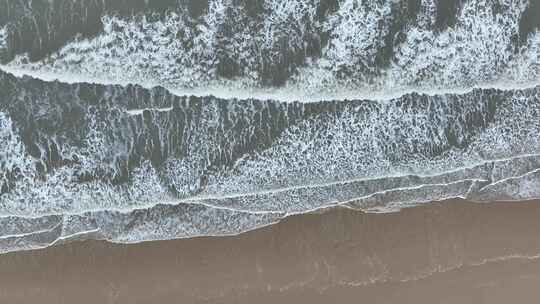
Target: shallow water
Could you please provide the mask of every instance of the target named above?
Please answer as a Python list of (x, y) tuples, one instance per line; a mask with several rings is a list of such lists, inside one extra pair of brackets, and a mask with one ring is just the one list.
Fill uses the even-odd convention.
[(213, 0), (205, 2), (175, 1), (136, 1), (124, 6), (115, 1), (1, 1), (0, 11), (0, 193), (0, 252), (40, 248), (72, 239), (103, 239), (118, 243), (236, 234), (278, 222), (288, 216), (338, 205), (370, 212), (390, 212), (428, 202), (459, 198), (480, 202), (526, 200), (540, 197), (540, 85), (540, 35), (538, 31), (538, 5), (533, 1), (366, 1), (345, 0), (245, 1)]

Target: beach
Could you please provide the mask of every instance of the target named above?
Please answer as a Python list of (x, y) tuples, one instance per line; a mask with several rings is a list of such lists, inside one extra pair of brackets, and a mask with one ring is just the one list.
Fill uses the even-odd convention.
[(294, 303), (399, 303), (507, 303), (517, 299), (517, 303), (535, 303), (540, 293), (537, 287), (540, 282), (540, 238), (536, 237), (540, 229), (540, 201), (480, 204), (453, 200), (406, 209), (395, 213), (369, 214), (342, 208), (288, 218), (277, 224), (231, 237), (207, 237), (126, 245), (112, 244), (101, 241), (74, 242), (41, 250), (10, 253), (0, 256), (0, 303), (6, 303)]

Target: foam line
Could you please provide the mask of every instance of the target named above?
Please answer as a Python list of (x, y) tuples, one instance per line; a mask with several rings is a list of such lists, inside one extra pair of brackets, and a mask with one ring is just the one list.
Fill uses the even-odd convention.
[[(172, 95), (181, 96), (214, 97), (222, 99), (235, 99), (244, 100), (248, 99), (269, 100), (284, 102), (307, 102), (311, 103), (332, 100), (356, 100), (361, 99), (379, 101), (387, 101), (407, 95), (416, 94), (429, 96), (452, 95), (460, 95), (469, 93), (476, 89), (492, 89), (504, 91), (523, 90), (534, 88), (540, 86), (540, 79), (533, 81), (523, 81), (501, 80), (474, 85), (469, 87), (441, 88), (434, 89), (427, 87), (411, 87), (387, 89), (365, 88), (338, 87), (335, 91), (330, 93), (318, 92), (312, 96), (307, 96), (304, 91), (295, 87), (269, 88), (265, 89), (261, 88), (240, 87), (236, 88), (239, 84), (230, 86), (209, 84), (201, 87), (191, 88), (180, 88), (159, 84), (141, 83), (143, 82), (106, 81), (95, 78), (89, 78), (67, 73), (61, 74), (36, 70), (29, 70), (15, 66), (7, 65), (0, 65), (0, 70), (19, 78), (28, 77), (48, 82), (53, 82), (57, 81), (69, 84), (79, 84), (83, 83), (105, 85), (119, 85), (125, 87), (129, 85), (139, 85), (148, 90), (163, 85)], [(140, 115), (145, 110), (169, 111), (173, 108), (157, 108), (135, 109), (127, 111), (130, 115)]]

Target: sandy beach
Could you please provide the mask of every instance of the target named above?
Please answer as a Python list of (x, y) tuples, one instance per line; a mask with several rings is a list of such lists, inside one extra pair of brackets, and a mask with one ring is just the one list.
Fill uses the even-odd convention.
[(408, 209), (389, 214), (367, 214), (346, 209), (335, 209), (320, 213), (292, 217), (278, 224), (232, 237), (210, 237), (128, 245), (117, 245), (97, 241), (75, 242), (42, 250), (12, 253), (0, 256), (0, 303), (254, 303), (434, 303), (535, 303), (540, 295), (540, 261), (537, 257), (540, 253), (540, 221), (540, 202), (474, 204), (462, 201), (448, 201)]

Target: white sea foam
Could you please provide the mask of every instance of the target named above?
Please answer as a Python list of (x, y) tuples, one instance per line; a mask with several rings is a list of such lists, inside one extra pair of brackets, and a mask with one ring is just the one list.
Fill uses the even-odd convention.
[[(0, 216), (39, 216), (84, 211), (98, 208), (105, 209), (115, 206), (119, 208), (129, 206), (134, 207), (145, 202), (151, 197), (155, 199), (168, 199), (165, 188), (159, 182), (154, 168), (147, 163), (136, 169), (133, 173), (133, 181), (130, 187), (113, 189), (110, 185), (97, 181), (82, 183), (76, 181), (76, 171), (93, 172), (102, 166), (106, 166), (111, 151), (107, 149), (104, 135), (100, 131), (103, 127), (96, 122), (92, 125), (83, 148), (64, 147), (63, 155), (77, 155), (79, 160), (77, 165), (73, 167), (64, 167), (49, 173), (46, 179), (41, 178), (35, 164), (36, 160), (27, 153), (21, 140), (14, 128), (10, 118), (0, 112), (0, 144), (9, 149), (0, 151), (0, 164), (2, 171), (0, 182), (7, 182), (9, 172), (16, 172), (16, 176), (10, 178), (15, 183), (12, 191), (2, 195), (0, 202)], [(119, 149), (114, 153), (122, 153)]]
[[(213, 95), (230, 99), (247, 98), (301, 101), (360, 99), (382, 100), (386, 102), (353, 103), (342, 112), (307, 117), (288, 126), (268, 146), (234, 160), (230, 166), (209, 170), (205, 167), (213, 155), (232, 155), (234, 143), (252, 133), (215, 132), (211, 129), (224, 128), (217, 103), (206, 103), (197, 117), (198, 123), (188, 126), (190, 140), (181, 157), (169, 156), (158, 169), (147, 159), (129, 170), (129, 182), (115, 186), (99, 176), (104, 172), (115, 177), (118, 162), (126, 162), (132, 148), (123, 138), (137, 135), (120, 127), (138, 122), (146, 109), (152, 114), (152, 127), (162, 132), (155, 139), (165, 146), (172, 105), (151, 103), (128, 109), (115, 104), (102, 112), (86, 111), (87, 132), (78, 144), (63, 143), (53, 135), (46, 138), (63, 158), (77, 161), (42, 174), (35, 165), (40, 161), (27, 152), (19, 131), (6, 112), (0, 112), (0, 168), (0, 187), (7, 185), (10, 190), (0, 196), (0, 252), (40, 248), (75, 238), (95, 238), (124, 243), (210, 235), (232, 235), (274, 223), (285, 217), (340, 205), (372, 212), (389, 212), (435, 200), (461, 198), (477, 201), (538, 199), (540, 195), (540, 129), (539, 78), (540, 34), (535, 31), (517, 54), (511, 49), (526, 2), (503, 1), (502, 11), (494, 15), (488, 0), (466, 1), (455, 25), (439, 33), (433, 30), (435, 7), (432, 0), (423, 0), (417, 25), (407, 29), (405, 42), (397, 46), (389, 67), (378, 72), (373, 60), (385, 42), (375, 39), (389, 32), (382, 21), (388, 18), (391, 1), (365, 2), (346, 0), (324, 24), (317, 24), (313, 1), (265, 1), (263, 34), (253, 42), (246, 27), (231, 44), (243, 70), (243, 78), (228, 80), (219, 79), (215, 64), (219, 28), (229, 19), (231, 0), (213, 0), (202, 24), (196, 31), (186, 24), (187, 17), (173, 12), (160, 21), (149, 21), (144, 17), (104, 16), (105, 32), (92, 39), (77, 38), (43, 61), (29, 63), (24, 55), (0, 68), (18, 76), (28, 75), (46, 80), (166, 87), (177, 95)], [(330, 42), (319, 60), (309, 59), (285, 85), (277, 89), (261, 86), (256, 66), (261, 54), (252, 52), (253, 43), (259, 43), (266, 55), (277, 54), (283, 34), (290, 32), (290, 48), (298, 47), (312, 25), (328, 29)], [(409, 93), (428, 93), (417, 97), (418, 107), (407, 105)], [(85, 172), (93, 179), (81, 181), (77, 177)], [(474, 89), (488, 87), (506, 91), (502, 92)], [(233, 142), (230, 147), (217, 144), (222, 141)], [(247, 116), (261, 113), (247, 111)]]
[[(371, 87), (365, 87), (351, 86), (350, 84), (336, 83), (331, 87), (326, 88), (321, 86), (322, 91), (316, 91), (312, 89), (302, 90), (302, 83), (291, 83), (285, 87), (273, 88), (246, 85), (244, 81), (240, 80), (228, 81), (224, 80), (207, 82), (204, 87), (183, 88), (166, 86), (169, 92), (178, 96), (194, 96), (203, 97), (212, 96), (222, 99), (236, 99), (245, 100), (249, 99), (268, 100), (287, 102), (318, 102), (328, 100), (334, 100), (339, 101), (361, 99), (386, 101), (414, 93), (423, 94), (431, 96), (450, 94), (465, 94), (477, 89), (515, 90), (533, 88), (540, 85), (540, 80), (517, 81), (513, 79), (500, 79), (495, 81), (485, 82), (466, 87), (462, 86), (446, 88), (442, 87), (429, 87), (407, 86), (389, 88), (384, 90)], [(75, 73), (66, 72), (58, 73), (39, 69), (30, 69), (16, 65), (0, 65), (0, 69), (17, 77), (30, 77), (50, 82), (55, 81), (71, 84), (83, 83), (126, 86), (134, 83), (129, 81), (113, 80), (105, 80)], [(147, 89), (153, 88), (159, 84), (150, 82), (140, 83), (133, 82)], [(144, 109), (130, 110), (132, 114), (141, 114)], [(312, 83), (304, 83), (312, 88)], [(160, 108), (165, 111), (171, 108)], [(521, 66), (516, 63), (516, 67)]]
[[(477, 168), (466, 168), (439, 176), (430, 176), (419, 180), (414, 178), (416, 185), (400, 187), (394, 182), (388, 185), (384, 178), (371, 181), (372, 186), (366, 187), (368, 181), (346, 181), (321, 185), (310, 185), (287, 189), (282, 189), (249, 194), (248, 193), (217, 197), (195, 197), (184, 201), (180, 200), (161, 201), (154, 204), (121, 210), (116, 207), (110, 206), (102, 210), (72, 210), (58, 215), (64, 217), (62, 234), (75, 235), (80, 231), (110, 231), (100, 236), (116, 242), (137, 242), (147, 240), (164, 239), (202, 235), (209, 232), (213, 235), (224, 235), (246, 231), (259, 227), (261, 222), (250, 220), (249, 217), (266, 217), (272, 215), (269, 222), (264, 225), (274, 222), (287, 214), (303, 213), (338, 204), (345, 204), (373, 212), (388, 212), (427, 201), (460, 197), (468, 199), (474, 182), (458, 179), (468, 176), (476, 176), (484, 178), (491, 176), (488, 171), (483, 172)], [(145, 223), (144, 218), (140, 218), (140, 213), (146, 210), (160, 210), (168, 205), (172, 208), (176, 206), (195, 207), (183, 212), (164, 212), (163, 215), (151, 217), (155, 220), (160, 219), (159, 223), (144, 225), (135, 230), (125, 230), (125, 224), (135, 220)], [(498, 160), (495, 167), (508, 168), (515, 174), (515, 166), (505, 165), (509, 162), (528, 164), (538, 162), (539, 156), (531, 155), (516, 159)], [(220, 226), (224, 218), (216, 215), (199, 213), (205, 210), (212, 210), (212, 212), (224, 212), (236, 223), (226, 227)], [(40, 223), (34, 232), (19, 232), (20, 237), (43, 233), (53, 229), (44, 229)], [(381, 189), (390, 187), (386, 190), (376, 190), (372, 193), (366, 192), (366, 196), (360, 197), (352, 192), (365, 191), (374, 187)], [(522, 177), (509, 177), (499, 171), (499, 183), (518, 179)], [(189, 223), (199, 225), (211, 231), (182, 228)], [(32, 220), (24, 217), (13, 216), (9, 219), (13, 220), (20, 224), (21, 219)], [(231, 199), (239, 198), (243, 205), (231, 205)], [(276, 194), (284, 195), (285, 205), (279, 203)], [(276, 212), (268, 211), (265, 196)], [(178, 227), (182, 232), (175, 232), (170, 228), (164, 229), (163, 224), (167, 227)], [(254, 204), (246, 205), (250, 195), (255, 199)], [(407, 176), (401, 177), (386, 178), (387, 180), (396, 179), (408, 180)], [(184, 214), (189, 217), (178, 222), (180, 214)], [(434, 183), (439, 181), (448, 181), (441, 184), (422, 184), (423, 182)], [(523, 198), (528, 193), (520, 193), (515, 199)], [(489, 193), (490, 187), (484, 187), (482, 192)], [(118, 221), (118, 217), (131, 219)], [(311, 203), (306, 206), (301, 201)], [(495, 168), (491, 165), (483, 168)], [(81, 226), (83, 220), (87, 223)], [(42, 222), (41, 218), (34, 219)], [(245, 219), (238, 222), (245, 215)], [(510, 194), (517, 192), (511, 190)], [(70, 217), (67, 222), (65, 217)], [(299, 203), (295, 198), (300, 199)], [(316, 202), (321, 199), (321, 203)]]
[[(421, 83), (429, 86), (444, 87), (454, 84), (479, 83), (495, 81), (500, 77), (512, 77), (516, 80), (525, 81), (538, 79), (534, 66), (538, 64), (536, 57), (529, 61), (521, 60), (522, 67), (515, 67), (516, 61), (514, 54), (514, 38), (519, 31), (519, 18), (527, 6), (527, 1), (507, 1), (501, 3), (502, 9), (496, 14), (493, 10), (492, 1), (485, 0), (465, 1), (460, 13), (455, 27), (436, 34), (432, 31), (433, 25), (430, 20), (424, 25), (407, 30), (407, 41), (396, 50), (396, 57), (388, 75), (390, 83)], [(529, 40), (524, 50), (534, 49), (537, 38), (535, 33)], [(428, 16), (420, 16), (421, 20), (429, 20)], [(428, 10), (428, 14), (432, 14), (432, 10)]]
[[(159, 173), (148, 161), (131, 172), (131, 182), (125, 186), (116, 187), (98, 179), (82, 183), (75, 180), (76, 172), (114, 172), (115, 168), (107, 168), (118, 155), (127, 154), (129, 148), (108, 142), (105, 134), (112, 120), (96, 119), (89, 113), (90, 131), (80, 147), (61, 147), (61, 154), (70, 159), (70, 155), (77, 155), (78, 162), (70, 166), (65, 166), (48, 173), (46, 179), (40, 178), (32, 158), (26, 152), (8, 116), (2, 115), (1, 139), (11, 148), (2, 158), (3, 172), (11, 172), (16, 167), (22, 178), (15, 178), (14, 189), (1, 197), (0, 212), (1, 216), (37, 216), (78, 213), (99, 210), (130, 210), (147, 207), (156, 203), (174, 201), (163, 182), (163, 177), (190, 201), (207, 201), (210, 206), (251, 211), (300, 212), (344, 200), (349, 200), (382, 190), (395, 188), (393, 178), (412, 176), (416, 178), (425, 176), (435, 182), (435, 176), (452, 172), (460, 173), (442, 183), (470, 179), (490, 180), (494, 182), (533, 171), (538, 163), (532, 155), (540, 153), (537, 133), (540, 128), (537, 116), (540, 111), (536, 97), (517, 91), (499, 106), (493, 123), (477, 135), (466, 151), (454, 149), (428, 160), (421, 152), (414, 152), (417, 146), (443, 145), (447, 139), (443, 129), (453, 121), (443, 121), (448, 115), (458, 120), (461, 112), (433, 115), (432, 110), (409, 112), (399, 108), (392, 102), (377, 105), (376, 109), (367, 111), (353, 108), (321, 126), (319, 120), (304, 120), (289, 128), (267, 149), (237, 161), (232, 168), (211, 172), (208, 176), (208, 182), (200, 195), (193, 197), (193, 185), (197, 184), (201, 171), (197, 157), (203, 157), (220, 146), (208, 146), (216, 140), (209, 134), (201, 133), (185, 159), (179, 160), (172, 158), (165, 163), (163, 172)], [(472, 107), (464, 112), (486, 109), (481, 102), (474, 103), (475, 96), (482, 99), (483, 95), (469, 95), (473, 98), (463, 101), (463, 106)], [(452, 104), (443, 102), (449, 97), (440, 96), (436, 106), (441, 107), (436, 112), (450, 111)], [(212, 112), (202, 117), (209, 128), (215, 123)], [(483, 165), (494, 163), (495, 168), (479, 170)], [(418, 181), (404, 186), (415, 186), (430, 183)], [(372, 179), (378, 186), (365, 188)], [(459, 125), (451, 127), (457, 130), (466, 126)], [(295, 155), (294, 162), (288, 156)], [(8, 181), (4, 173), (3, 181)]]
[(7, 26), (3, 26), (5, 27), (0, 27), (0, 53), (3, 49), (7, 48), (7, 40), (8, 36), (7, 31)]
[[(233, 57), (238, 59), (244, 76), (229, 80), (221, 78), (216, 74), (216, 48), (219, 41), (218, 29), (233, 18), (225, 13), (225, 8), (231, 5), (227, 0), (214, 0), (197, 31), (191, 29), (185, 16), (173, 13), (158, 21), (149, 21), (144, 17), (121, 18), (116, 16), (104, 16), (105, 31), (93, 39), (76, 39), (46, 59), (31, 64), (23, 55), (1, 68), (17, 75), (28, 75), (46, 80), (57, 79), (64, 82), (85, 82), (109, 84), (139, 84), (145, 87), (164, 86), (179, 95), (211, 95), (227, 98), (248, 98), (311, 101), (354, 98), (387, 99), (409, 92), (463, 92), (475, 87), (513, 87), (539, 84), (540, 34), (534, 31), (516, 55), (514, 41), (519, 31), (519, 18), (526, 7), (526, 1), (504, 2), (500, 11), (495, 14), (489, 0), (467, 1), (457, 17), (456, 25), (441, 32), (433, 30), (435, 10), (433, 1), (423, 0), (418, 25), (407, 29), (405, 42), (397, 45), (389, 67), (377, 72), (375, 61), (376, 52), (384, 46), (383, 36), (388, 32), (386, 20), (390, 13), (391, 0), (371, 3), (348, 0), (321, 25), (313, 19), (316, 5), (310, 1), (265, 1), (264, 28), (260, 36), (254, 36), (246, 26), (234, 28), (240, 32), (230, 42), (236, 50)], [(271, 59), (282, 33), (288, 33), (291, 43), (300, 43), (306, 34), (308, 24), (330, 32), (330, 40), (319, 60), (309, 59), (281, 88), (270, 88), (259, 85), (258, 63), (263, 55)], [(262, 46), (264, 54), (255, 52), (253, 43)], [(342, 71), (348, 71), (348, 77), (339, 77)]]

